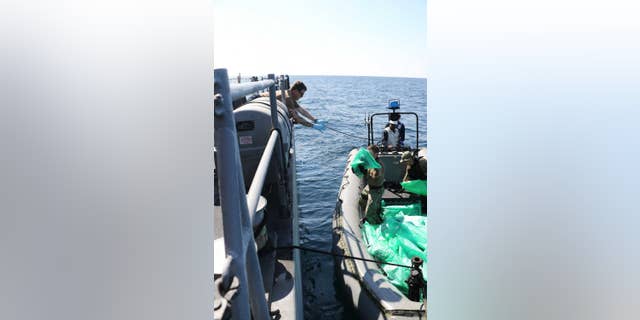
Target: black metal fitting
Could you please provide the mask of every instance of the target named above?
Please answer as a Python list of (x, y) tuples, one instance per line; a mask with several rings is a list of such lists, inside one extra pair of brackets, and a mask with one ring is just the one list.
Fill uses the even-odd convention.
[(425, 284), (422, 273), (421, 267), (423, 263), (422, 259), (418, 257), (413, 257), (411, 270), (409, 278), (405, 281), (408, 285), (408, 298), (413, 301), (420, 301), (420, 294)]

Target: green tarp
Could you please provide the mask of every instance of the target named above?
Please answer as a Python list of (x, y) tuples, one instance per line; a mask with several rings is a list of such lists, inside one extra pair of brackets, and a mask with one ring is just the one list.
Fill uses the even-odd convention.
[(365, 148), (360, 148), (354, 157), (350, 165), (352, 170), (358, 177), (362, 177), (364, 173), (358, 168), (361, 164), (365, 169), (370, 169), (374, 168), (377, 169), (382, 167), (375, 159)]
[[(380, 261), (411, 266), (411, 259), (415, 256), (420, 257), (424, 262), (422, 269), (424, 280), (427, 281), (427, 216), (420, 215), (420, 203), (408, 205), (383, 206), (383, 223), (375, 225), (365, 222), (363, 226), (363, 235), (367, 244), (367, 250), (374, 258)], [(387, 275), (388, 279), (392, 283), (406, 295), (408, 291), (407, 280), (410, 274), (409, 268), (381, 264), (382, 268)]]
[(409, 192), (420, 195), (426, 196), (427, 194), (427, 180), (410, 180), (412, 181), (401, 182), (403, 189)]

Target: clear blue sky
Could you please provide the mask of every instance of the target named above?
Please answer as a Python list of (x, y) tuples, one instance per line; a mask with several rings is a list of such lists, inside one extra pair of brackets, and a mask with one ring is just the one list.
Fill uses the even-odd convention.
[(304, 1), (278, 0), (262, 1), (214, 0), (214, 68), (227, 68), (233, 76), (240, 72), (244, 75), (275, 73), (284, 73), (296, 75), (355, 75), (417, 77), (426, 78), (426, 0), (391, 1), (383, 0), (350, 0)]

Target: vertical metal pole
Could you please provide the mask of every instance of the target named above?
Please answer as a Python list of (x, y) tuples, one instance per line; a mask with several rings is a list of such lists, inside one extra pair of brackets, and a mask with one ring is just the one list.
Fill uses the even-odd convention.
[(277, 112), (276, 93), (275, 82), (275, 78), (274, 74), (268, 74), (268, 79), (274, 80), (274, 84), (272, 84), (269, 88), (269, 93), (271, 109), (271, 114), (272, 128), (277, 128)]
[[(251, 241), (248, 245), (246, 253), (246, 260), (247, 276), (249, 291), (249, 296), (251, 297), (250, 304), (251, 310), (253, 315), (253, 319), (260, 320), (271, 320), (265, 294), (264, 284), (256, 249), (255, 241), (251, 232)], [(252, 227), (250, 223), (249, 229), (252, 233)]]
[[(226, 69), (214, 69), (214, 90), (216, 94), (214, 106), (214, 137), (218, 160), (220, 196), (220, 202), (222, 207), (226, 254), (232, 258), (230, 270), (238, 279), (240, 284), (237, 294), (232, 305), (232, 313), (234, 318), (243, 319), (250, 319), (251, 315), (247, 306), (251, 305), (251, 310), (255, 319), (268, 319), (269, 315), (264, 294), (264, 288), (259, 267), (255, 265), (257, 258), (253, 241), (253, 234), (247, 206), (244, 182), (241, 167), (237, 135), (229, 86), (228, 74)], [(260, 281), (248, 283), (246, 262), (249, 262), (249, 272), (254, 273), (257, 268), (258, 273), (251, 276), (252, 280), (259, 276)], [(256, 257), (246, 258), (249, 253)], [(253, 248), (248, 250), (247, 246)]]
[(282, 74), (279, 79), (279, 85), (281, 93), (281, 97), (282, 103), (286, 105), (286, 101), (285, 88), (284, 77)]
[(368, 145), (375, 144), (373, 141), (372, 123), (372, 116), (368, 116), (370, 117), (367, 119), (368, 137)]
[(416, 114), (415, 113), (416, 119), (416, 150), (420, 149), (419, 148), (419, 129), (420, 131), (418, 115)]
[[(269, 88), (270, 107), (272, 126), (272, 130), (279, 128), (278, 121), (278, 117), (276, 93), (275, 78), (274, 74), (269, 74), (268, 79), (274, 80), (274, 84), (272, 84)], [(285, 169), (284, 164), (282, 152), (283, 144), (279, 143), (280, 152), (276, 152), (277, 154), (277, 161), (282, 164), (283, 170)], [(280, 138), (279, 141), (283, 141)]]
[[(286, 151), (281, 143), (282, 139), (279, 139), (279, 146), (280, 152), (276, 152), (276, 156), (277, 162), (283, 167), (281, 172), (285, 173), (284, 178), (280, 173), (278, 176), (278, 183), (279, 193), (282, 195), (286, 194), (286, 166), (284, 157), (288, 156), (288, 153), (284, 154)], [(273, 129), (279, 128), (277, 120), (278, 113), (277, 110), (277, 104), (276, 93), (275, 78), (274, 74), (269, 74), (267, 78), (274, 80), (274, 84), (269, 88), (270, 104), (271, 108), (272, 128)], [(279, 197), (281, 207), (286, 207), (288, 200), (283, 196)], [(287, 212), (287, 210), (284, 210), (280, 212)]]
[(249, 303), (246, 272), (244, 265), (244, 245), (241, 233), (234, 229), (241, 225), (241, 215), (235, 213), (242, 210), (242, 201), (246, 209), (246, 200), (244, 192), (238, 194), (237, 190), (244, 188), (242, 179), (237, 179), (238, 174), (242, 175), (242, 171), (238, 169), (239, 165), (238, 148), (236, 141), (236, 133), (234, 129), (234, 123), (227, 72), (226, 69), (215, 69), (214, 74), (214, 91), (216, 95), (214, 103), (214, 136), (215, 144), (217, 151), (219, 172), (232, 172), (236, 174), (219, 174), (220, 198), (223, 215), (223, 226), (225, 237), (225, 255), (233, 257), (230, 265), (231, 273), (238, 278), (240, 285), (232, 307), (232, 314), (240, 318), (250, 318), (250, 313), (246, 307)]

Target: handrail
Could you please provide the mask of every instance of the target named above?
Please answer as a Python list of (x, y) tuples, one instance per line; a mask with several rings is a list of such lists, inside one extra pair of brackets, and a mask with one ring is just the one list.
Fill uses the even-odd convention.
[(253, 224), (258, 203), (261, 195), (264, 182), (273, 152), (279, 134), (276, 130), (272, 131), (257, 168), (249, 190), (247, 194), (247, 201), (250, 217)]
[(261, 90), (266, 89), (275, 84), (275, 80), (262, 80), (262, 81), (231, 84), (229, 84), (230, 90), (230, 95), (232, 100), (234, 101)]
[[(232, 105), (233, 98), (226, 69), (214, 69), (214, 90), (215, 94), (214, 105), (214, 138), (217, 151), (217, 166), (220, 172), (226, 173), (218, 176), (220, 200), (223, 217), (223, 228), (225, 236), (225, 254), (231, 257), (229, 272), (239, 279), (239, 287), (231, 307), (234, 318), (241, 319), (270, 319), (269, 310), (266, 302), (263, 281), (256, 250), (251, 219), (248, 207), (242, 170), (237, 169), (242, 167), (240, 160), (238, 141)], [(234, 85), (235, 94), (243, 95), (253, 93), (246, 86)], [(259, 86), (250, 86), (252, 90), (260, 90)], [(267, 84), (273, 86), (273, 80)]]
[[(231, 310), (234, 318), (243, 319), (269, 319), (269, 309), (265, 298), (262, 274), (256, 250), (253, 227), (256, 211), (276, 144), (280, 141), (280, 152), (276, 152), (277, 161), (283, 164), (286, 156), (279, 127), (276, 95), (277, 85), (274, 74), (269, 74), (267, 80), (246, 83), (230, 84), (226, 69), (214, 69), (215, 89), (215, 145), (219, 171), (226, 173), (218, 175), (220, 199), (223, 217), (223, 226), (225, 237), (225, 250), (228, 260), (223, 272), (223, 276), (218, 283), (224, 287), (236, 276), (239, 284), (231, 305)], [(231, 102), (265, 89), (269, 89), (272, 128), (247, 194), (245, 187), (241, 164), (233, 111)], [(296, 318), (302, 318), (301, 310), (296, 310)], [(300, 282), (296, 281), (297, 292), (301, 292)], [(297, 305), (301, 307), (301, 302), (296, 300)], [(296, 268), (296, 276), (300, 273)]]

